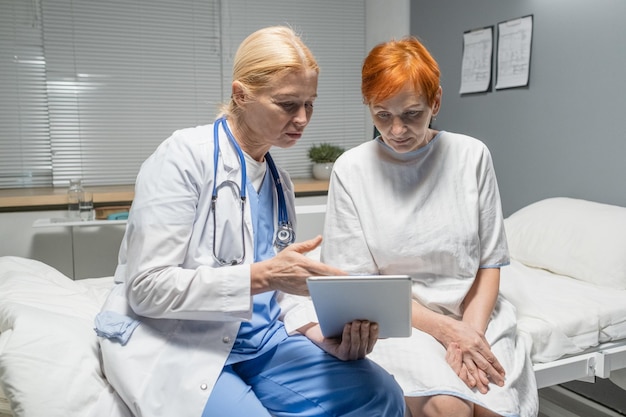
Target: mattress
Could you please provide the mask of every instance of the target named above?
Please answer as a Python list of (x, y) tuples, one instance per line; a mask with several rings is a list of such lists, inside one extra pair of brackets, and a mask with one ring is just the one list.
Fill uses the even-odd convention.
[(518, 317), (518, 332), (528, 335), (532, 340), (531, 357), (534, 363), (542, 363), (552, 361), (564, 356), (577, 354), (599, 344), (626, 338), (626, 290), (603, 287), (562, 275), (555, 274), (542, 269), (529, 267), (513, 259), (511, 265), (501, 268), (501, 293), (516, 306)]
[[(12, 257), (0, 257), (0, 384), (10, 399), (16, 416), (51, 415), (97, 415), (104, 409), (109, 416), (128, 417), (128, 411), (104, 378), (99, 361), (98, 344), (93, 328), (93, 317), (99, 309), (112, 285), (112, 277), (72, 281), (49, 266), (36, 261)], [(626, 368), (626, 355), (621, 353), (620, 359), (611, 359), (609, 363), (599, 361), (607, 355), (592, 356), (595, 364), (604, 367), (591, 369), (585, 360), (571, 372), (559, 358), (580, 354), (599, 344), (626, 338), (626, 290), (614, 290), (528, 266), (513, 260), (510, 266), (502, 268), (501, 291), (517, 307), (518, 331), (523, 337), (531, 339), (533, 363), (547, 366), (537, 374), (539, 386), (546, 386), (586, 376), (608, 377), (612, 369)], [(50, 394), (42, 404), (42, 393)]]

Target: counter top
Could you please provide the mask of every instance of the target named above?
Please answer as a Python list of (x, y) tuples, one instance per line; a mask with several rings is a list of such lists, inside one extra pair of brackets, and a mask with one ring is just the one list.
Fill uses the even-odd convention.
[[(67, 188), (57, 188), (47, 187), (45, 188), (0, 189), (0, 211), (19, 211), (23, 209), (35, 210), (67, 207)], [(85, 186), (85, 190), (93, 192), (94, 206), (105, 206), (110, 204), (131, 203), (134, 197), (134, 185), (120, 185), (116, 186)], [(326, 195), (328, 190), (328, 181), (322, 181), (311, 179), (293, 179), (296, 196), (303, 196)]]

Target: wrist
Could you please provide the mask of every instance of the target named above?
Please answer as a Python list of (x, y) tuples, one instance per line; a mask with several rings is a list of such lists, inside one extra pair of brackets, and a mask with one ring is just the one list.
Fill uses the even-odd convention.
[(263, 261), (259, 262), (253, 263), (250, 266), (250, 274), (251, 294), (258, 294), (264, 292), (271, 291), (271, 280), (268, 278), (272, 275), (268, 273), (267, 261)]

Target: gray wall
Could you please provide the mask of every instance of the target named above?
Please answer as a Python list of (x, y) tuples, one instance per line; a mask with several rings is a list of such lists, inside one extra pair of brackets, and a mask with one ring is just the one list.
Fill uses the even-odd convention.
[[(536, 200), (557, 196), (573, 197), (626, 206), (626, 24), (626, 0), (440, 0), (436, 1), (412, 0), (411, 5), (411, 34), (418, 36), (438, 61), (442, 70), (443, 104), (434, 127), (469, 134), (483, 140), (491, 150), (499, 182), (505, 216)], [(494, 47), (498, 22), (529, 15), (534, 15), (530, 80), (528, 87), (459, 96), (462, 54), (463, 31), (494, 25)]]

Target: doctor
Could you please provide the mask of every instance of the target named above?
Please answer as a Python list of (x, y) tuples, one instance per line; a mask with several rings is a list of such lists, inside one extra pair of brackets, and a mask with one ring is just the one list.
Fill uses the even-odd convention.
[(311, 275), (333, 275), (345, 273), (304, 256), (321, 243), (321, 237), (295, 244), (294, 192), (289, 176), (275, 166), (268, 152), (272, 146), (287, 148), (297, 143), (310, 119), (316, 94), (319, 68), (311, 52), (290, 28), (270, 27), (255, 32), (242, 42), (235, 56), (231, 99), (214, 124), (175, 131), (143, 164), (137, 178), (134, 200), (115, 275), (116, 284), (96, 321), (96, 331), (100, 336), (105, 375), (134, 416), (227, 417), (290, 416), (403, 416), (405, 407), (401, 391), (392, 376), (364, 357), (371, 352), (378, 335), (377, 325), (358, 321), (347, 323), (341, 339), (326, 339), (293, 295), (307, 295), (306, 278)]

